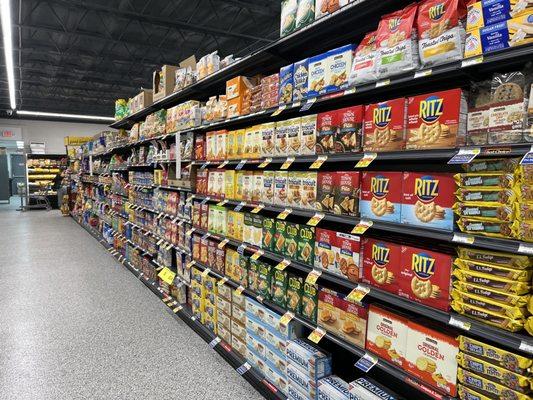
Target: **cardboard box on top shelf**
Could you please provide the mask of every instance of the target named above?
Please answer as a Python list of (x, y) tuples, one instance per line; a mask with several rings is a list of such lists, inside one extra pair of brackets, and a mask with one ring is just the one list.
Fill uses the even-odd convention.
[(153, 91), (150, 89), (142, 89), (140, 93), (135, 96), (132, 100), (131, 107), (131, 113), (135, 113), (153, 104)]
[(161, 69), (154, 71), (153, 76), (153, 96), (154, 102), (169, 95), (174, 92), (175, 82), (175, 74), (178, 67), (170, 65), (163, 65)]
[(253, 86), (258, 84), (259, 80), (254, 77), (250, 78), (243, 76), (236, 76), (226, 82), (226, 94), (227, 100), (231, 100), (235, 98), (243, 96), (247, 90), (251, 90)]

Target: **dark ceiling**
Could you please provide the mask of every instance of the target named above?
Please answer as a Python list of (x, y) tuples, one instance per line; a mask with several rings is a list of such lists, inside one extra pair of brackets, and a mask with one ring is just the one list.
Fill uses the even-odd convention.
[[(12, 5), (14, 55), (17, 108), (23, 110), (114, 116), (114, 102), (116, 98), (127, 98), (136, 94), (141, 87), (151, 88), (152, 72), (163, 64), (176, 64), (193, 54), (198, 58), (218, 49), (221, 58), (229, 54), (244, 55), (278, 37), (280, 0), (110, 0), (106, 1), (48, 0), (13, 0)], [(4, 59), (0, 70), (1, 110), (10, 108)]]

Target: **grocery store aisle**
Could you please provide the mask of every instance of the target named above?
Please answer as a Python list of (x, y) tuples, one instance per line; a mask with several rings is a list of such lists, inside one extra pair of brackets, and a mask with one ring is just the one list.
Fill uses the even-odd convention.
[(59, 211), (35, 211), (20, 213), (8, 206), (0, 208), (0, 400), (122, 399), (159, 399), (163, 398), (249, 400), (260, 399), (260, 395), (199, 337), (182, 322), (178, 322), (165, 310), (166, 306), (127, 270), (116, 262), (102, 246), (70, 218), (60, 216)]

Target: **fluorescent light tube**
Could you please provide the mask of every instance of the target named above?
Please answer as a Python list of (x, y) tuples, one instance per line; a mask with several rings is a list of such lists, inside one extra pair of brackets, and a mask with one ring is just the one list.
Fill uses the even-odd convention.
[(75, 119), (100, 120), (105, 121), (115, 121), (115, 118), (111, 117), (100, 116), (84, 115), (73, 114), (57, 113), (46, 112), (32, 111), (17, 110), (16, 114), (21, 115), (35, 116), (50, 117), (58, 118)]
[(10, 104), (12, 110), (16, 109), (15, 88), (14, 74), (13, 51), (12, 34), (11, 11), (10, 0), (0, 0), (0, 10), (3, 40), (4, 52), (9, 92)]

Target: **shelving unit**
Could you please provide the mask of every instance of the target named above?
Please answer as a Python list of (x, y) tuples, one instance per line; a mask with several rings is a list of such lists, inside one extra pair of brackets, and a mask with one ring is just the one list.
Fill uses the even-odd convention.
[(44, 208), (58, 208), (57, 192), (60, 182), (57, 182), (57, 177), (62, 174), (67, 167), (67, 158), (66, 154), (26, 154), (26, 204), (25, 209)]

